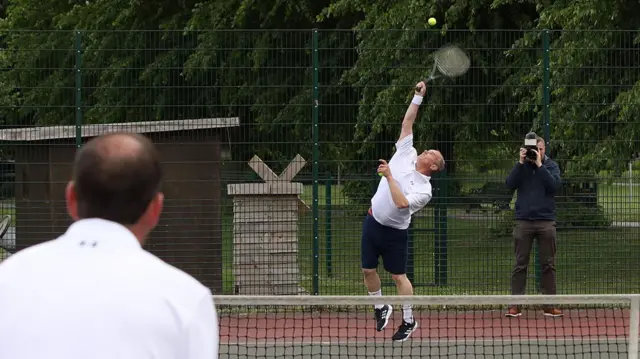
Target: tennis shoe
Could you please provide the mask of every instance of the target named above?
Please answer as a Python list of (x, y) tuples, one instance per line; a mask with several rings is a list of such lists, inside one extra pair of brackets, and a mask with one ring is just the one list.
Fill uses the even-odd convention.
[(505, 314), (506, 317), (518, 317), (522, 315), (522, 314), (520, 310), (517, 306), (511, 306)]
[(390, 317), (393, 310), (391, 306), (389, 305), (384, 305), (383, 307), (379, 309), (375, 309), (376, 330), (378, 331), (382, 331), (387, 325)]
[(415, 330), (418, 326), (417, 321), (414, 319), (412, 323), (409, 323), (403, 320), (402, 324), (401, 324), (396, 332), (392, 337), (392, 341), (402, 342), (407, 340)]
[(561, 310), (560, 310), (556, 308), (545, 308), (543, 314), (544, 312), (544, 316), (551, 317), (561, 317), (564, 315)]

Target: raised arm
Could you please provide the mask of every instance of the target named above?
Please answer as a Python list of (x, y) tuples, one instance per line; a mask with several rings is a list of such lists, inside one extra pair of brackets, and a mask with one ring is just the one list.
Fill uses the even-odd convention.
[(406, 112), (402, 123), (401, 132), (398, 142), (413, 133), (413, 125), (417, 116), (418, 111), (423, 99), (426, 92), (426, 84), (423, 82), (421, 82), (416, 85), (416, 87), (420, 87), (420, 92), (416, 91), (413, 99)]

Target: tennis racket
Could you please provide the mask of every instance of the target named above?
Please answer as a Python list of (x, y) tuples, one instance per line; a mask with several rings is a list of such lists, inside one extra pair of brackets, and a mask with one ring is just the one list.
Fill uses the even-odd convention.
[(11, 218), (12, 217), (8, 215), (4, 215), (0, 220), (0, 239), (2, 239), (7, 232), (9, 228)]
[[(443, 46), (433, 54), (434, 62), (431, 74), (427, 79), (423, 80), (425, 84), (443, 76), (445, 77), (452, 78), (460, 76), (466, 73), (470, 66), (470, 60), (466, 52), (456, 45), (449, 44)], [(420, 86), (417, 86), (415, 90), (420, 92)]]
[(0, 220), (0, 247), (10, 253), (12, 253), (12, 250), (15, 249), (12, 245), (6, 243), (4, 243), (8, 241), (3, 241), (3, 238), (7, 232), (9, 228), (10, 224), (11, 216), (8, 215), (4, 215)]

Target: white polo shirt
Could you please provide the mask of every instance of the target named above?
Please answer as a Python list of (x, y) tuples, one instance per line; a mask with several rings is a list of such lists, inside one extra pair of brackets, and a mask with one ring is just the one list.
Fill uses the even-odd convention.
[(384, 176), (380, 181), (379, 185), (375, 194), (371, 200), (371, 204), (373, 215), (377, 222), (383, 225), (399, 229), (407, 229), (410, 224), (412, 215), (421, 209), (429, 202), (432, 197), (432, 187), (430, 183), (430, 177), (422, 174), (416, 171), (417, 156), (417, 152), (413, 145), (413, 135), (411, 134), (396, 143), (396, 151), (389, 163), (389, 167), (393, 176), (409, 203), (408, 208), (399, 209), (393, 201), (387, 180)]
[(189, 275), (169, 265), (143, 249), (130, 231), (116, 223), (98, 219), (87, 219), (73, 223), (66, 233), (57, 239), (27, 248), (13, 255), (0, 264), (0, 359), (208, 359), (218, 358), (218, 323), (210, 290)]

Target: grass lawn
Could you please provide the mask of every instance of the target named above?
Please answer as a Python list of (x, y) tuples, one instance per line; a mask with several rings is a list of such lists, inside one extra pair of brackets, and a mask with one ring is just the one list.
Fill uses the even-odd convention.
[[(633, 222), (640, 221), (640, 176), (634, 180), (632, 187), (628, 181), (619, 180), (617, 181), (602, 181), (598, 186), (597, 196), (598, 198), (598, 204), (602, 206), (605, 212), (613, 221), (628, 222)], [(471, 188), (481, 187), (486, 179), (481, 181), (464, 178), (463, 183), (463, 190), (468, 190)], [(492, 178), (491, 180), (500, 181), (500, 178)], [(515, 197), (512, 203), (512, 208), (515, 203)], [(559, 197), (557, 201), (563, 201)]]
[(603, 206), (605, 211), (614, 221), (631, 222), (636, 222), (640, 221), (640, 192), (639, 179), (633, 187), (627, 183), (623, 183), (600, 185), (598, 191), (598, 203)]
[[(429, 232), (416, 233), (414, 240), (416, 294), (508, 294), (513, 254), (511, 237), (494, 237), (489, 232), (486, 220), (448, 218), (447, 254), (448, 258), (448, 286), (439, 287), (429, 286), (434, 280), (434, 235)], [(621, 228), (596, 231), (559, 231), (557, 268), (559, 293), (571, 294), (630, 293), (640, 292), (640, 228)], [(328, 276), (326, 262), (327, 248), (324, 215), (320, 217), (320, 250), (319, 293), (325, 295), (366, 294), (360, 275), (360, 254), (359, 250), (362, 216), (335, 212), (332, 217), (332, 263), (333, 275)], [(312, 292), (313, 261), (312, 220), (311, 214), (307, 214), (299, 221), (299, 264), (302, 276), (302, 285), (307, 291)], [(225, 283), (225, 293), (233, 293), (231, 217), (225, 219), (224, 253)], [(426, 209), (424, 217), (415, 219), (415, 228), (433, 228), (432, 210)], [(532, 269), (529, 274), (529, 293), (535, 293)], [(382, 275), (383, 282), (391, 283), (389, 275)], [(383, 290), (393, 291), (391, 286)]]
[[(513, 261), (513, 245), (511, 236), (493, 236), (489, 228), (498, 218), (489, 214), (462, 220), (464, 211), (460, 209), (449, 209), (447, 225), (447, 286), (434, 287), (434, 234), (428, 231), (416, 233), (414, 240), (414, 281), (417, 285), (416, 294), (508, 294), (511, 268)], [(634, 293), (640, 290), (640, 228), (613, 228), (600, 230), (558, 231), (557, 276), (559, 293), (591, 294), (602, 293)], [(327, 274), (326, 213), (323, 206), (320, 215), (320, 236), (319, 293), (328, 295), (365, 294), (360, 272), (360, 241), (362, 214), (338, 210), (332, 211), (331, 230), (331, 244), (332, 275)], [(612, 221), (640, 221), (640, 186), (635, 193), (629, 193), (629, 187), (608, 183), (599, 185), (598, 200)], [(312, 218), (309, 212), (299, 221), (299, 261), (302, 285), (307, 291), (312, 292), (313, 264)], [(225, 226), (225, 292), (233, 293), (231, 218), (227, 218)], [(342, 192), (342, 187), (335, 184), (331, 188), (331, 204), (337, 208), (348, 208), (350, 204)], [(414, 228), (433, 229), (433, 208), (427, 207), (422, 212), (422, 217), (414, 219)], [(478, 181), (470, 177), (462, 181), (465, 189), (481, 186), (487, 178)], [(306, 186), (302, 198), (308, 205), (312, 204), (312, 186)], [(326, 187), (319, 184), (319, 203), (322, 207), (326, 202)], [(534, 281), (534, 271), (530, 269), (528, 291), (535, 294)], [(391, 284), (389, 276), (383, 275), (383, 282)], [(392, 286), (385, 289), (392, 292)]]

